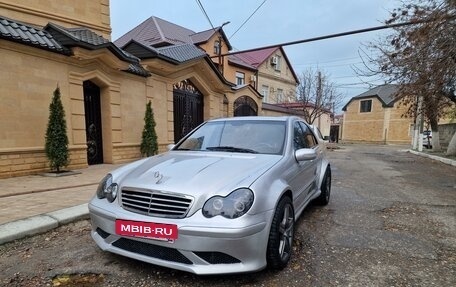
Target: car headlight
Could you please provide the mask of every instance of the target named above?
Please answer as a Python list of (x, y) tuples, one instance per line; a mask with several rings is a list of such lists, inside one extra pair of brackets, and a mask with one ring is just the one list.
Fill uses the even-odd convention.
[(251, 207), (253, 203), (254, 199), (254, 193), (249, 189), (243, 188), (231, 192), (228, 196), (224, 197), (220, 196), (215, 196), (206, 201), (203, 207), (202, 211), (204, 216), (208, 218), (215, 217), (213, 216), (221, 215), (226, 218), (232, 219), (237, 218), (245, 214)]
[(100, 199), (106, 198), (109, 202), (113, 202), (115, 199), (117, 195), (118, 191), (118, 186), (117, 184), (113, 182), (113, 179), (111, 174), (107, 174), (102, 180), (99, 184), (97, 190), (97, 197)]

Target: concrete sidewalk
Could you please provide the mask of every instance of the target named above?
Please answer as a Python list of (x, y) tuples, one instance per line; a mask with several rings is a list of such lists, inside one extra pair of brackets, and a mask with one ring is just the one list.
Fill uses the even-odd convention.
[(0, 244), (30, 235), (47, 231), (60, 225), (84, 218), (88, 218), (88, 213), (87, 204), (94, 195), (99, 182), (108, 172), (122, 165), (103, 164), (91, 166), (85, 169), (75, 170), (73, 174), (59, 177), (52, 177), (40, 175), (34, 175), (4, 179), (0, 179)]

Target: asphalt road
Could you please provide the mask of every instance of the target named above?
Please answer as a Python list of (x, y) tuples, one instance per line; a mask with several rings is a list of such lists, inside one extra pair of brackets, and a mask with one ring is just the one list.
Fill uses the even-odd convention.
[(341, 149), (327, 153), (332, 161), (333, 175), (333, 185), (331, 203), (325, 207), (310, 206), (297, 222), (293, 259), (285, 270), (278, 272), (266, 270), (249, 274), (203, 277), (147, 264), (100, 251), (89, 236), (90, 226), (89, 221), (81, 221), (61, 227), (53, 231), (0, 246), (0, 285), (9, 286), (281, 286), (456, 286), (456, 168), (402, 151), (400, 146), (389, 146), (345, 145)]

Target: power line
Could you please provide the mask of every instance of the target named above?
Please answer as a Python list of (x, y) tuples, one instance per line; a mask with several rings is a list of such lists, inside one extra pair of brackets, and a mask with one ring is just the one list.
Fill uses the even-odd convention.
[(346, 61), (351, 60), (358, 59), (361, 57), (357, 56), (356, 57), (340, 58), (332, 60), (330, 60), (319, 62), (311, 62), (299, 64), (295, 64), (298, 65), (316, 65), (329, 63), (338, 62)]
[(368, 82), (364, 82), (346, 83), (336, 84), (335, 87), (340, 88), (345, 88), (358, 86), (362, 86), (371, 85), (371, 83), (378, 82), (380, 85), (380, 83), (384, 83), (384, 81), (378, 80), (373, 80)]
[[(267, 49), (299, 44), (318, 41), (328, 39), (340, 37), (357, 34), (387, 29), (405, 26), (410, 25), (414, 25), (427, 22), (429, 21), (411, 21), (409, 22), (403, 22), (394, 24), (390, 24), (362, 29), (333, 34), (306, 39), (288, 42), (272, 45), (256, 48), (239, 51), (231, 52), (220, 55), (225, 56), (238, 54), (243, 53), (250, 52)], [(211, 56), (214, 57), (216, 56)]]
[(352, 76), (343, 76), (331, 77), (331, 79), (337, 79), (352, 78), (359, 78), (359, 76), (354, 75), (356, 76), (350, 75)]
[(350, 63), (339, 64), (331, 65), (319, 65), (318, 63), (313, 65), (311, 64), (294, 64), (294, 66), (314, 66), (326, 68), (336, 67), (347, 66), (359, 64), (361, 64), (364, 62), (354, 62)]
[(196, 0), (197, 3), (200, 9), (203, 13), (210, 24), (213, 30), (214, 29), (215, 29), (208, 15), (201, 2), (199, 1), (201, 0)]
[(247, 23), (250, 19), (263, 5), (267, 0), (264, 0), (253, 12), (241, 25), (229, 38), (230, 39)]

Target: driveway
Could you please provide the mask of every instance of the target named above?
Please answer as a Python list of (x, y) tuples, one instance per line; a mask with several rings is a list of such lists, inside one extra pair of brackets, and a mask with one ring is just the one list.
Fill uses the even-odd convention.
[(405, 146), (342, 145), (340, 149), (328, 152), (333, 167), (333, 190), (330, 204), (325, 207), (310, 206), (297, 223), (293, 258), (288, 267), (279, 273), (266, 270), (249, 274), (203, 277), (147, 264), (100, 251), (89, 236), (90, 225), (88, 221), (81, 221), (67, 225), (53, 231), (0, 246), (0, 285), (13, 286), (112, 286), (345, 286), (456, 286), (456, 167), (404, 152)]

